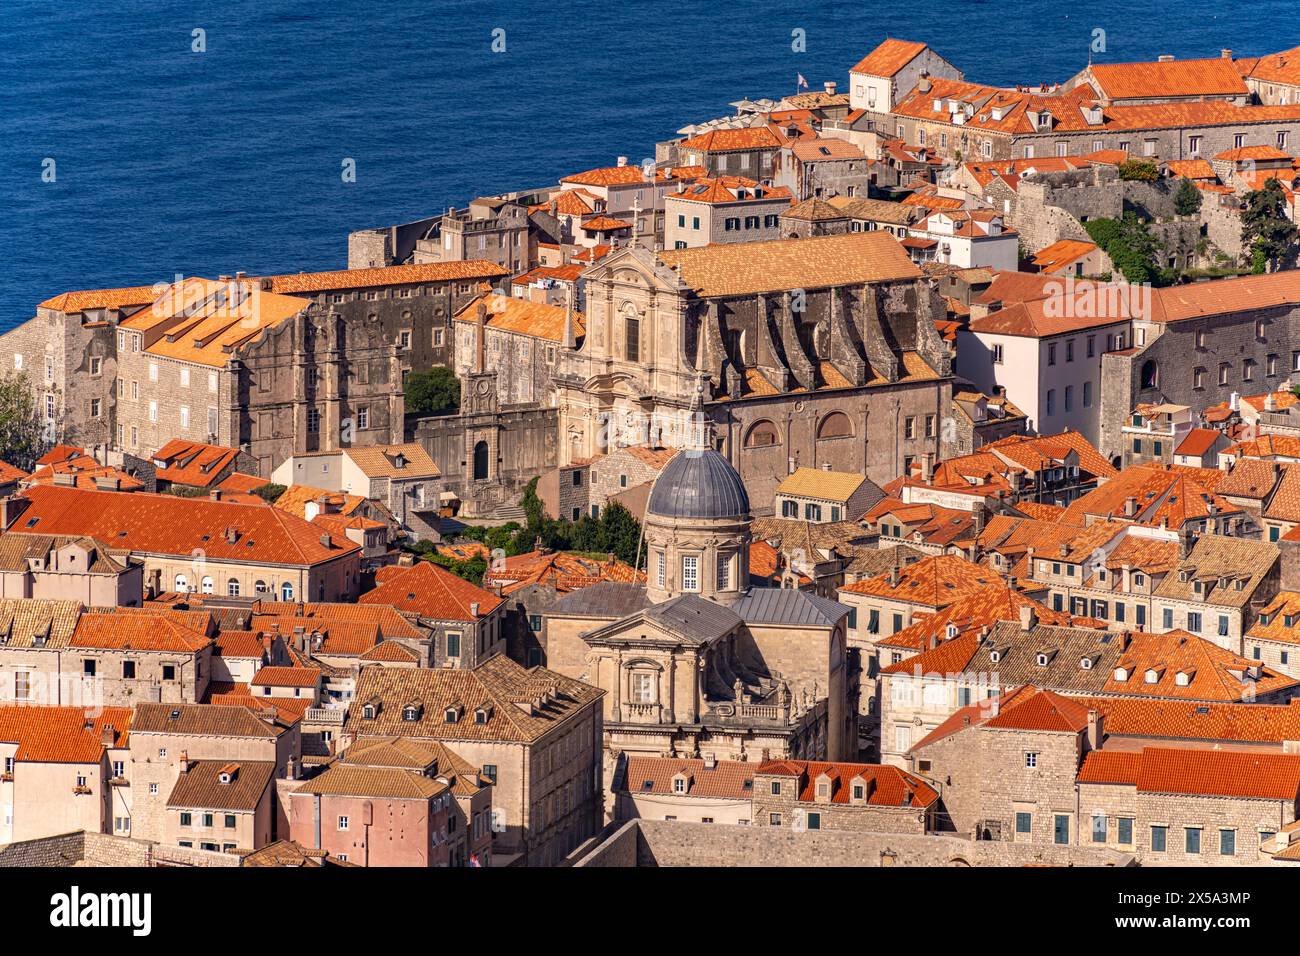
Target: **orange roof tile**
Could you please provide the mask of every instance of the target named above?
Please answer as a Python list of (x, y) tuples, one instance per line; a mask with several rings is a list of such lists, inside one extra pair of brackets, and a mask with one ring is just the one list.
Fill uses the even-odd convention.
[(112, 748), (127, 747), (133, 713), (130, 707), (105, 707), (92, 717), (82, 707), (6, 705), (0, 707), (0, 741), (18, 744), (14, 759), (21, 762), (94, 764), (103, 759), (105, 728), (113, 728)]
[(1092, 63), (1088, 69), (1101, 93), (1111, 99), (1130, 99), (1162, 97), (1232, 95), (1246, 96), (1250, 93), (1231, 58), (1153, 61), (1127, 63)]
[[(457, 322), (476, 323), (478, 302), (483, 301), (487, 310), (486, 326), (491, 329), (543, 339), (556, 343), (563, 341), (566, 307), (531, 301), (491, 293), (483, 299), (471, 301), (454, 316)], [(575, 311), (572, 315), (574, 337), (580, 337), (585, 334), (585, 316)]]
[(716, 129), (688, 138), (678, 144), (679, 149), (695, 149), (707, 152), (722, 152), (765, 148), (774, 149), (782, 145), (783, 141), (781, 137), (766, 126), (744, 128)]
[(997, 574), (957, 556), (944, 554), (930, 556), (898, 570), (897, 583), (891, 583), (891, 573), (840, 587), (840, 593), (860, 594), (907, 602), (937, 609), (947, 607), (987, 586), (998, 582)]
[(859, 777), (872, 787), (865, 805), (899, 807), (927, 807), (938, 799), (938, 793), (922, 779), (896, 767), (887, 765), (783, 759), (764, 762), (757, 767), (756, 774), (775, 776), (793, 776), (800, 779), (802, 786), (796, 798), (800, 802), (811, 803), (817, 801), (816, 784), (823, 775), (829, 777), (832, 783), (830, 803), (848, 805), (851, 801), (851, 782)]
[[(23, 492), (30, 503), (18, 520), (18, 530), (49, 534), (75, 534), (96, 537), (118, 550), (185, 556), (187, 562), (196, 551), (216, 560), (297, 565), (314, 565), (360, 550), (356, 543), (329, 538), (329, 545), (322, 544), (321, 529), (274, 508), (139, 492), (126, 494), (37, 485)], [(233, 542), (225, 534), (229, 528), (233, 533)]]
[(448, 281), (491, 280), (506, 276), (510, 273), (498, 264), (482, 260), (462, 260), (442, 263), (410, 264), (382, 267), (289, 274), (269, 277), (272, 292), (285, 294), (322, 292), (334, 290)]
[[(614, 789), (623, 791), (634, 797), (638, 795), (670, 795), (696, 798), (733, 799), (748, 803), (752, 796), (752, 783), (755, 772), (762, 771), (753, 761), (718, 760), (711, 766), (701, 759), (640, 756), (630, 755)], [(673, 780), (679, 774), (686, 774), (688, 786), (684, 794), (674, 792)]]
[(887, 38), (852, 68), (850, 72), (891, 78), (927, 48), (925, 43)]
[(376, 578), (376, 587), (360, 596), (358, 602), (362, 604), (384, 604), (434, 620), (454, 620), (472, 622), (486, 616), (503, 603), (503, 599), (427, 561), (418, 561), (410, 567), (391, 566), (381, 569)]
[(156, 469), (155, 476), (169, 482), (199, 487), (206, 487), (212, 484), (232, 465), (239, 453), (237, 449), (178, 439), (172, 439), (151, 456)]
[(86, 611), (80, 615), (70, 643), (70, 647), (123, 650), (178, 652), (192, 654), (206, 647), (212, 641), (207, 635), (178, 624), (164, 613), (148, 614), (93, 613)]

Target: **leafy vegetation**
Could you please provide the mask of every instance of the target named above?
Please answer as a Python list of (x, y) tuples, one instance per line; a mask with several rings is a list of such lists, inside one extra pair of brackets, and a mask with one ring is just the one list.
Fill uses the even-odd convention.
[(1119, 169), (1120, 180), (1150, 182), (1156, 182), (1159, 178), (1159, 170), (1157, 164), (1147, 160), (1133, 159), (1120, 164)]
[(36, 460), (50, 447), (45, 424), (41, 421), (32, 388), (26, 373), (13, 371), (0, 374), (0, 458), (12, 465), (28, 472), (34, 469)]
[(1251, 271), (1257, 274), (1274, 271), (1294, 256), (1297, 246), (1297, 226), (1286, 217), (1286, 199), (1281, 187), (1276, 179), (1269, 179), (1263, 188), (1251, 191), (1245, 198), (1245, 207), (1242, 212), (1242, 240), (1250, 255)]
[(269, 504), (274, 504), (284, 493), (288, 489), (284, 485), (272, 482), (269, 482), (253, 489), (251, 493), (257, 495), (265, 500)]
[(438, 366), (422, 371), (411, 371), (404, 385), (405, 406), (407, 414), (434, 415), (453, 412), (459, 408), (461, 389), (460, 382), (452, 370), (445, 366)]
[(1175, 271), (1162, 269), (1156, 263), (1156, 254), (1160, 248), (1159, 242), (1135, 213), (1128, 212), (1119, 220), (1102, 218), (1090, 220), (1084, 224), (1091, 239), (1108, 254), (1117, 270), (1131, 283), (1150, 283), (1154, 285), (1169, 285), (1176, 277)]
[[(508, 557), (533, 551), (539, 544), (553, 551), (576, 552), (585, 556), (603, 558), (611, 553), (621, 561), (638, 567), (645, 553), (640, 524), (626, 508), (617, 502), (609, 503), (598, 517), (585, 516), (576, 521), (548, 518), (536, 492), (537, 478), (525, 488), (521, 503), (526, 515), (526, 525), (510, 522), (497, 526), (466, 526), (460, 533), (460, 539), (480, 542), (491, 552), (499, 549)], [(464, 579), (481, 585), (489, 559), (479, 556), (464, 560), (437, 554), (433, 545), (427, 542), (420, 542), (409, 549)]]
[(1174, 194), (1174, 205), (1176, 214), (1182, 216), (1194, 215), (1199, 211), (1202, 201), (1201, 191), (1187, 178), (1182, 178)]

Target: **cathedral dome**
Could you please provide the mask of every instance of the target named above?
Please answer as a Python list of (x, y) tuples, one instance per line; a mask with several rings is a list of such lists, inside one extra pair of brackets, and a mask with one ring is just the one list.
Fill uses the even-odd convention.
[(688, 449), (679, 452), (662, 470), (652, 488), (647, 507), (647, 514), (668, 518), (697, 518), (702, 519), (749, 518), (750, 504), (741, 476), (718, 451)]

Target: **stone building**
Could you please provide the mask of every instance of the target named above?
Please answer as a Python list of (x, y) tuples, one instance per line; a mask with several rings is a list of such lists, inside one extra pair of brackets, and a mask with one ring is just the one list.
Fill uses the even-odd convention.
[(335, 538), (320, 528), (264, 503), (248, 504), (138, 492), (130, 494), (52, 486), (36, 486), (4, 501), (3, 530), (92, 537), (110, 542), (143, 564), (145, 595), (153, 598), (166, 591), (263, 598), (334, 600), (353, 597), (359, 592), (361, 548), (350, 540)]
[(791, 189), (783, 185), (770, 187), (744, 176), (722, 176), (698, 180), (664, 197), (664, 248), (673, 249), (695, 248), (711, 244), (752, 242), (778, 238), (780, 234), (779, 219), (790, 207), (794, 197)]
[(1103, 354), (1101, 364), (1101, 430), (1099, 448), (1110, 457), (1122, 454), (1122, 421), (1137, 404), (1176, 404), (1202, 408), (1231, 400), (1232, 394), (1275, 391), (1300, 365), (1300, 271), (1283, 271), (1267, 275), (1247, 276), (1151, 290), (1147, 307), (1133, 321), (1132, 347)]
[[(274, 785), (267, 786), (268, 799), (260, 788), (241, 807), (244, 823), (232, 827), (216, 807), (203, 806), (211, 797), (193, 792), (220, 787), (219, 772), (235, 763), (250, 770), (239, 789), (251, 783), (294, 778), (301, 753), (300, 724), (279, 719), (272, 708), (261, 712), (241, 705), (138, 703), (131, 724), (130, 759), (126, 769), (132, 792), (131, 836), (176, 845), (223, 844), (242, 831), (246, 839), (268, 842), (276, 836), (287, 836), (285, 809), (280, 805)], [(190, 765), (202, 766), (211, 761), (211, 770), (201, 770), (202, 781), (187, 778)], [(187, 823), (181, 816), (182, 811), (193, 814)], [(270, 801), (270, 813), (264, 810), (266, 798)], [(194, 787), (204, 781), (208, 786)]]
[(614, 768), (622, 752), (751, 761), (765, 754), (783, 757), (842, 759), (855, 739), (856, 674), (849, 671), (844, 641), (845, 607), (797, 589), (749, 588), (750, 515), (748, 497), (737, 473), (718, 452), (705, 448), (709, 437), (700, 432), (660, 473), (651, 492), (644, 525), (648, 567), (646, 585), (599, 583), (566, 596), (545, 613), (548, 666), (605, 689), (604, 740), (607, 767)]
[(872, 764), (777, 760), (763, 763), (755, 771), (752, 798), (753, 826), (810, 830), (833, 830), (902, 833), (927, 833), (936, 830), (939, 792), (919, 777), (895, 767)]
[(354, 703), (349, 709), (345, 735), (351, 747), (377, 737), (437, 741), (447, 745), (492, 784), (493, 865), (554, 866), (600, 828), (601, 760), (601, 700), (605, 692), (543, 668), (525, 669), (501, 654), (472, 670), (363, 668)]
[(749, 825), (751, 821), (754, 774), (758, 765), (753, 762), (707, 759), (677, 758), (623, 754), (616, 766), (610, 787), (613, 798), (613, 820), (618, 821), (633, 819), (665, 819), (714, 824)]
[[(573, 310), (571, 298), (566, 305), (551, 305), (490, 293), (469, 303), (455, 316), (455, 372), (460, 379), (490, 367), (495, 373), (498, 408), (529, 405), (551, 407), (555, 405), (553, 377), (558, 366), (557, 354), (563, 348), (574, 348), (585, 332), (583, 315)], [(479, 366), (479, 339), (481, 335), (483, 359)]]
[(88, 537), (11, 533), (0, 536), (0, 598), (39, 598), (75, 600), (89, 606), (138, 606), (143, 598), (143, 564), (126, 553), (110, 549), (101, 541)]
[(924, 43), (887, 38), (849, 71), (851, 107), (855, 110), (864, 110), (882, 120), (916, 88), (929, 89), (932, 77), (962, 81), (964, 74)]
[[(411, 260), (416, 265), (484, 260), (501, 265), (503, 274), (523, 271), (530, 266), (530, 217), (526, 197), (503, 197), (480, 197), (470, 202), (466, 209), (451, 208), (442, 217), (434, 219), (433, 223), (415, 243)], [(356, 268), (350, 258), (350, 268)]]
[(562, 351), (556, 381), (560, 422), (560, 463), (590, 458), (620, 444), (680, 446), (698, 372), (709, 378), (704, 410), (716, 429), (720, 449), (741, 474), (754, 501), (769, 501), (781, 477), (800, 465), (856, 471), (880, 483), (894, 478), (913, 457), (938, 448), (938, 436), (904, 432), (905, 421), (942, 413), (949, 403), (948, 357), (932, 321), (944, 314), (939, 296), (892, 238), (876, 232), (650, 253), (638, 248), (620, 249), (587, 272), (587, 333), (580, 347)]

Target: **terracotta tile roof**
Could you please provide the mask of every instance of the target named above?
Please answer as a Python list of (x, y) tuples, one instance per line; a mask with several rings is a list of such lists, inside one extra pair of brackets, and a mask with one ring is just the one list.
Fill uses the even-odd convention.
[(404, 769), (344, 764), (336, 764), (302, 784), (293, 792), (308, 794), (364, 797), (400, 800), (427, 800), (448, 790), (448, 783)]
[[(487, 312), (486, 327), (500, 331), (525, 335), (558, 343), (563, 340), (566, 308), (492, 293), (483, 299)], [(478, 300), (473, 300), (454, 316), (457, 322), (476, 323)], [(585, 315), (574, 311), (572, 318), (575, 338), (585, 335)]]
[(1288, 754), (1154, 747), (1145, 747), (1140, 752), (1107, 757), (1105, 750), (1087, 755), (1079, 774), (1080, 782), (1128, 784), (1145, 793), (1215, 796), (1293, 802), (1300, 793), (1300, 754)]
[(986, 699), (958, 709), (912, 747), (913, 752), (974, 726), (978, 726), (997, 715), (1004, 709), (1012, 707), (1018, 699), (1026, 699), (1038, 693), (1038, 688), (1031, 685), (1026, 685), (1004, 692), (999, 697)]
[(1286, 521), (1300, 521), (1300, 467), (1287, 464), (1280, 468), (1281, 476), (1272, 494), (1267, 500), (1262, 513), (1264, 518)]
[(241, 857), (240, 867), (300, 867), (304, 868), (341, 867), (351, 867), (360, 865), (352, 862), (331, 857), (328, 851), (307, 848), (288, 840), (278, 840)]
[(1224, 473), (1217, 470), (1173, 465), (1146, 464), (1131, 466), (1104, 484), (1078, 498), (1068, 506), (1064, 520), (1068, 523), (1083, 525), (1087, 516), (1120, 518), (1125, 516), (1126, 502), (1130, 497), (1136, 499), (1136, 513), (1133, 520), (1137, 523), (1155, 527), (1163, 520), (1169, 529), (1178, 530), (1189, 520), (1201, 520), (1210, 516), (1212, 506), (1218, 516), (1240, 514), (1242, 510), (1217, 494), (1215, 490)]
[[(213, 560), (312, 566), (360, 550), (353, 542), (331, 538), (329, 548), (321, 543), (321, 529), (274, 508), (139, 492), (131, 494), (93, 491), (40, 485), (23, 492), (30, 504), (18, 519), (16, 528), (52, 534), (77, 534), (97, 537), (117, 549), (156, 554), (183, 555), (188, 561), (197, 548)], [(234, 529), (235, 541), (227, 540), (226, 529)]]
[(1062, 239), (1040, 250), (1034, 254), (1032, 261), (1042, 272), (1052, 272), (1069, 266), (1077, 260), (1098, 250), (1095, 243), (1077, 240)]
[(335, 492), (311, 486), (294, 484), (289, 486), (274, 502), (274, 506), (305, 520), (307, 502), (326, 497), (338, 507), (338, 513), (345, 516), (350, 515), (367, 500), (364, 496)]
[[(167, 808), (209, 810), (254, 811), (262, 801), (275, 772), (275, 761), (231, 760), (196, 760), (188, 762), (188, 769), (179, 775), (168, 797)], [(222, 782), (222, 775), (229, 775), (228, 782)]]
[[(359, 604), (383, 604), (430, 619), (472, 622), (487, 616), (502, 603), (503, 599), (427, 561), (418, 561), (409, 568), (392, 566), (381, 569), (376, 578), (376, 587), (358, 598)], [(477, 604), (477, 615), (472, 606)]]
[(1213, 159), (1230, 162), (1236, 162), (1266, 160), (1292, 160), (1292, 155), (1270, 146), (1264, 145), (1256, 145), (1236, 148), (1224, 151), (1214, 156)]
[(580, 228), (587, 232), (610, 232), (624, 230), (629, 230), (634, 226), (631, 222), (606, 215), (598, 215), (580, 222)]
[(1059, 521), (1064, 515), (1066, 509), (1062, 506), (1048, 504), (1036, 502), (1017, 502), (1012, 507), (1023, 513), (1028, 517), (1035, 520), (1054, 522)]
[[(1255, 697), (1296, 685), (1297, 681), (1266, 667), (1259, 667), (1258, 680), (1251, 680), (1248, 675), (1258, 664), (1184, 631), (1176, 630), (1160, 634), (1135, 634), (1131, 642), (1117, 657), (1100, 691), (1177, 699), (1220, 701), (1253, 701)], [(1127, 678), (1120, 681), (1118, 674), (1121, 668), (1127, 672)]]
[(419, 655), (405, 645), (395, 640), (383, 640), (359, 656), (360, 660), (366, 662), (411, 663), (420, 663)]
[(490, 567), (484, 574), (483, 582), (488, 588), (497, 583), (503, 584), (503, 593), (508, 594), (527, 586), (537, 584), (549, 585), (562, 594), (603, 581), (634, 583), (645, 583), (646, 577), (644, 573), (610, 555), (603, 559), (564, 552), (534, 552), (504, 558), (498, 566)]
[(850, 218), (892, 223), (900, 225), (909, 225), (917, 220), (919, 214), (916, 210), (901, 202), (897, 202), (859, 197), (833, 196), (825, 200), (831, 205), (841, 210)]
[(38, 308), (44, 308), (69, 314), (95, 309), (118, 309), (151, 304), (158, 296), (157, 285), (146, 286), (65, 292), (45, 300), (38, 304)]
[(239, 453), (237, 449), (177, 439), (172, 439), (151, 456), (156, 469), (155, 474), (157, 478), (170, 482), (198, 487), (206, 487), (213, 484), (234, 462)]
[(292, 632), (292, 625), (301, 625), (309, 632), (316, 628), (330, 629), (343, 625), (361, 628), (366, 632), (377, 632), (382, 638), (424, 639), (426, 634), (395, 608), (383, 604), (312, 602), (302, 604), (260, 600), (252, 605), (254, 623), (264, 619), (263, 614), (279, 621), (283, 631)]
[(289, 294), (365, 288), (393, 285), (434, 283), (448, 281), (492, 280), (509, 275), (508, 270), (494, 263), (483, 260), (464, 260), (441, 263), (411, 264), (383, 267), (290, 274), (269, 277), (272, 292)]
[(985, 725), (991, 728), (1079, 733), (1088, 727), (1088, 707), (1074, 698), (1065, 697), (1052, 691), (1031, 687), (1024, 693), (1018, 695), (1009, 703), (998, 708), (998, 712), (985, 721)]
[(1220, 438), (1222, 433), (1216, 430), (1195, 428), (1190, 430), (1175, 450), (1173, 454), (1181, 456), (1204, 457)]
[(859, 594), (906, 602), (937, 609), (946, 607), (984, 587), (998, 582), (997, 574), (957, 556), (944, 554), (931, 556), (901, 569), (898, 574), (897, 584), (891, 584), (889, 574), (843, 586), (839, 593)]
[(75, 476), (75, 487), (87, 490), (97, 490), (99, 480), (117, 483), (117, 491), (136, 491), (144, 487), (143, 482), (125, 471), (102, 463), (75, 446), (59, 445), (37, 460), (37, 468), (26, 480), (25, 485), (45, 485), (62, 484), (65, 479), (56, 476)]
[(798, 288), (814, 288), (919, 278), (921, 274), (894, 238), (886, 233), (874, 231), (843, 235), (749, 243), (716, 244), (694, 249), (668, 250), (657, 253), (659, 259), (679, 274), (683, 282), (704, 297), (742, 295)]
[(783, 494), (814, 497), (820, 499), (847, 502), (868, 479), (861, 475), (845, 472), (838, 472), (806, 467), (800, 467), (781, 481), (776, 490), (776, 494)]
[(1151, 316), (1152, 320), (1169, 322), (1192, 318), (1290, 306), (1300, 303), (1300, 270), (1284, 270), (1270, 274), (1237, 277), (1165, 287), (1153, 290)]
[[(268, 480), (259, 476), (241, 473), (236, 471), (231, 473), (219, 482), (218, 486), (224, 493), (239, 494), (246, 494), (267, 484)], [(258, 500), (265, 501), (259, 497), (250, 495), (250, 497), (258, 497)]]
[(861, 150), (846, 140), (833, 137), (820, 137), (812, 140), (805, 140), (792, 144), (791, 153), (802, 162), (838, 161), (849, 160), (862, 160), (866, 158)]
[(48, 647), (53, 648), (65, 648), (69, 645), (82, 609), (80, 602), (75, 600), (0, 598), (0, 634), (8, 634), (7, 647), (16, 648)]
[(1104, 714), (1104, 730), (1109, 742), (1121, 737), (1201, 741), (1232, 741), (1242, 743), (1282, 745), (1287, 740), (1300, 740), (1300, 704), (1282, 705), (1230, 702), (1211, 702), (1106, 696), (1081, 698), (1088, 706)]
[(194, 654), (208, 646), (211, 640), (206, 634), (185, 627), (168, 618), (166, 613), (125, 615), (114, 613), (94, 613), (86, 611), (81, 614), (68, 646), (72, 647), (121, 650), (176, 652)]
[(603, 167), (573, 174), (563, 177), (559, 182), (604, 187), (612, 185), (620, 185), (644, 183), (646, 179), (640, 166), (628, 165), (609, 167)]
[(292, 644), (296, 628), (302, 627), (304, 635), (320, 639), (320, 646), (315, 650), (323, 656), (359, 656), (372, 648), (381, 640), (379, 624), (372, 620), (343, 620), (286, 614), (253, 613), (249, 627), (265, 635), (277, 635)]
[(115, 556), (102, 541), (89, 537), (72, 535), (66, 536), (33, 534), (11, 531), (0, 536), (0, 569), (21, 572), (29, 572), (31, 559), (48, 561), (51, 553), (72, 544), (78, 545), (88, 551), (88, 566), (82, 569), (84, 574), (117, 576), (130, 564), (127, 557), (119, 552)]
[(927, 48), (925, 43), (887, 38), (852, 68), (850, 72), (891, 78)]
[(280, 720), (272, 721), (263, 719), (252, 707), (242, 705), (141, 703), (136, 703), (131, 728), (133, 733), (162, 733), (172, 735), (187, 735), (273, 739), (284, 733), (292, 724)]
[(1211, 59), (1154, 61), (1127, 63), (1092, 63), (1088, 69), (1100, 93), (1111, 99), (1129, 99), (1186, 96), (1249, 95), (1249, 91), (1231, 58)]
[(1274, 435), (1271, 434), (1240, 442), (1226, 449), (1224, 454), (1240, 459), (1300, 459), (1300, 437), (1292, 435)]
[(1231, 469), (1220, 482), (1217, 487), (1217, 492), (1225, 497), (1253, 498), (1262, 500), (1270, 493), (1280, 478), (1280, 470), (1274, 471), (1275, 463), (1254, 458), (1242, 458), (1233, 463)]
[[(603, 697), (604, 691), (543, 668), (525, 669), (503, 655), (497, 655), (473, 670), (363, 667), (348, 714), (347, 727), (358, 736), (399, 736), (443, 740), (531, 744), (566, 720), (584, 711)], [(362, 715), (366, 704), (377, 700), (381, 704), (375, 718), (368, 720)], [(403, 720), (403, 708), (414, 703), (420, 708), (418, 720)], [(454, 705), (462, 709), (456, 722), (447, 722), (445, 712)], [(475, 711), (487, 704), (486, 720), (479, 724)]]
[[(1198, 601), (1215, 607), (1243, 607), (1257, 596), (1256, 592), (1279, 560), (1279, 550), (1276, 545), (1269, 542), (1215, 534), (1202, 534), (1196, 538), (1188, 557), (1179, 562), (1179, 574), (1167, 575), (1154, 592), (1157, 596), (1189, 601)], [(1199, 582), (1201, 591), (1195, 589)]]
[(266, 666), (259, 669), (250, 683), (250, 687), (294, 687), (299, 688), (316, 687), (322, 678), (320, 668), (293, 666)]
[(308, 710), (316, 706), (316, 700), (312, 697), (253, 696), (248, 684), (235, 684), (228, 690), (215, 690), (209, 688), (207, 705), (240, 706), (255, 712), (273, 711), (277, 720), (286, 725), (301, 721)]
[(1203, 159), (1193, 159), (1189, 160), (1166, 160), (1162, 165), (1170, 171), (1174, 176), (1194, 180), (1204, 180), (1217, 181), (1217, 175), (1209, 162)]
[(938, 799), (938, 793), (923, 780), (894, 766), (874, 764), (789, 760), (766, 761), (758, 766), (756, 773), (767, 776), (797, 777), (801, 785), (797, 800), (803, 803), (816, 803), (816, 783), (824, 775), (830, 778), (832, 786), (830, 800), (831, 804), (851, 804), (851, 783), (860, 778), (867, 784), (869, 795), (865, 801), (866, 805), (896, 807), (928, 807)]
[(254, 630), (235, 630), (221, 629), (213, 639), (214, 653), (225, 658), (243, 658), (261, 659), (266, 651), (266, 646), (261, 632)]
[[(759, 767), (755, 762), (719, 760), (710, 768), (703, 759), (640, 756), (630, 755), (611, 789), (625, 792), (632, 796), (647, 795), (739, 800), (748, 803), (752, 796), (753, 778)], [(680, 773), (685, 774), (689, 783), (684, 794), (674, 793), (673, 780)]]
[(1285, 51), (1261, 57), (1254, 61), (1246, 75), (1253, 79), (1287, 85), (1300, 85), (1300, 46)]
[(13, 759), (20, 762), (97, 764), (105, 750), (104, 741), (107, 728), (112, 728), (111, 747), (127, 748), (132, 719), (132, 709), (121, 707), (104, 707), (92, 718), (80, 707), (31, 706), (8, 704), (0, 707), (0, 741), (18, 745)]
[(782, 201), (788, 204), (793, 198), (792, 192), (786, 187), (769, 187), (749, 178), (736, 176), (722, 176), (711, 178), (703, 178), (684, 186), (681, 190), (666, 197), (675, 200), (713, 204), (728, 204), (742, 202), (767, 202)]
[[(945, 642), (979, 632), (982, 628), (998, 621), (1019, 621), (1022, 607), (1031, 607), (1039, 620), (1046, 624), (1070, 626), (1089, 626), (1091, 619), (1073, 617), (1067, 613), (1054, 611), (999, 582), (980, 588), (944, 609), (915, 621), (908, 627), (876, 642), (878, 647), (904, 648), (919, 652), (936, 648)], [(963, 669), (977, 645), (973, 643), (956, 652), (956, 656), (967, 654), (958, 669)], [(947, 636), (953, 628), (953, 637)]]
[(517, 286), (526, 286), (534, 282), (548, 279), (568, 283), (574, 283), (585, 269), (581, 265), (571, 263), (566, 265), (556, 266), (538, 266), (513, 278), (512, 285)]
[(757, 149), (774, 149), (783, 145), (783, 138), (767, 126), (742, 128), (717, 129), (696, 135), (684, 140), (678, 144), (678, 149), (693, 149), (705, 152), (722, 152)]
[(403, 480), (415, 480), (441, 476), (441, 471), (420, 442), (411, 442), (403, 444), (351, 447), (344, 450), (344, 454), (370, 479), (385, 478)]

